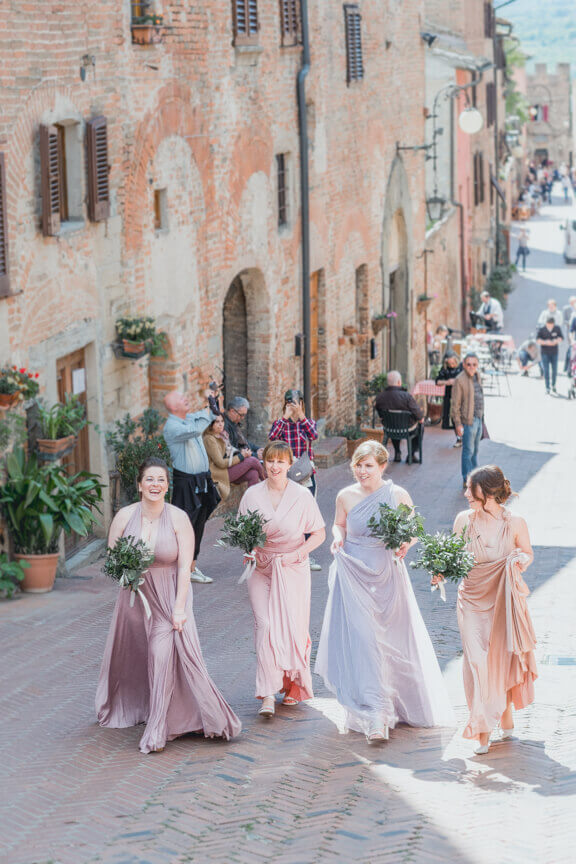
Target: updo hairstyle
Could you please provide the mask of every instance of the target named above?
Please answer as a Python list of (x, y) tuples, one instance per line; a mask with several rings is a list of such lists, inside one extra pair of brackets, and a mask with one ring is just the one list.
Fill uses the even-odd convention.
[(368, 440), (359, 444), (354, 451), (350, 464), (351, 468), (355, 468), (359, 462), (368, 457), (373, 457), (380, 466), (386, 465), (389, 458), (389, 453), (383, 444), (375, 440)]
[(483, 508), (488, 497), (493, 497), (497, 504), (503, 504), (508, 501), (511, 496), (515, 494), (512, 490), (510, 482), (504, 475), (501, 469), (495, 465), (489, 465), (476, 468), (470, 473), (468, 478), (471, 492), (475, 500), (482, 502)]
[(141, 463), (138, 469), (137, 482), (141, 483), (146, 471), (150, 468), (155, 467), (163, 469), (166, 474), (166, 479), (168, 483), (170, 482), (169, 466), (161, 457), (149, 457)]
[(292, 449), (286, 442), (279, 440), (275, 440), (267, 444), (263, 451), (262, 461), (265, 462), (275, 458), (280, 460), (289, 462), (289, 464), (293, 464), (294, 460)]

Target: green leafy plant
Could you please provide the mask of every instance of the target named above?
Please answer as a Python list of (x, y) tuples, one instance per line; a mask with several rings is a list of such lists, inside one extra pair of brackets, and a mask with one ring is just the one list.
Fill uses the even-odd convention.
[(11, 598), (18, 587), (18, 583), (24, 579), (25, 571), (30, 565), (28, 561), (9, 561), (6, 553), (0, 553), (0, 596), (4, 597)]
[(9, 395), (18, 394), (21, 399), (28, 399), (32, 398), (38, 393), (39, 387), (38, 381), (39, 373), (31, 373), (24, 367), (11, 366), (13, 367), (2, 367), (0, 370), (0, 393)]
[(505, 266), (497, 266), (493, 268), (486, 283), (486, 288), (489, 292), (491, 296), (499, 300), (504, 309), (507, 305), (507, 295), (513, 290), (512, 279), (513, 275), (516, 271), (516, 268), (512, 263)]
[(229, 515), (225, 517), (221, 536), (215, 545), (226, 547), (236, 547), (242, 549), (245, 554), (250, 554), (255, 548), (264, 546), (266, 539), (266, 534), (264, 527), (267, 521), (258, 510), (249, 511), (244, 515)]
[(411, 563), (412, 568), (424, 569), (432, 576), (439, 575), (443, 576), (445, 580), (455, 582), (467, 577), (475, 562), (473, 556), (466, 548), (465, 531), (458, 535), (452, 532), (437, 532), (433, 535), (422, 533), (420, 537), (421, 546), (417, 560)]
[(55, 440), (72, 435), (76, 436), (87, 423), (85, 407), (81, 402), (78, 396), (67, 394), (64, 403), (58, 402), (49, 408), (39, 405), (39, 418), (41, 429), (40, 438)]
[(63, 466), (57, 464), (41, 465), (34, 453), (28, 457), (20, 446), (5, 457), (6, 478), (0, 489), (0, 504), (13, 540), (15, 551), (22, 554), (45, 554), (57, 552), (61, 531), (85, 536), (96, 521), (93, 510), (99, 511), (103, 486), (97, 476), (83, 471), (69, 477)]
[(343, 437), (349, 440), (358, 440), (364, 437), (364, 435), (359, 425), (351, 425), (343, 427), (342, 429), (334, 429), (326, 430), (326, 435), (329, 437)]
[(26, 424), (24, 418), (18, 414), (13, 412), (7, 412), (5, 417), (0, 420), (0, 452), (6, 451), (12, 442), (18, 444), (22, 444), (26, 437)]
[(149, 408), (144, 411), (140, 418), (134, 420), (128, 413), (120, 420), (116, 421), (113, 427), (105, 435), (106, 442), (114, 451), (116, 458), (116, 467), (119, 473), (122, 490), (131, 501), (138, 501), (137, 480), (138, 470), (143, 461), (150, 457), (158, 457), (164, 459), (170, 467), (172, 463), (169, 450), (161, 431), (164, 421), (162, 415), (154, 409)]
[(409, 506), (405, 504), (400, 504), (395, 509), (386, 504), (379, 504), (379, 515), (372, 515), (367, 524), (371, 536), (383, 541), (387, 548), (394, 550), (398, 549), (404, 542), (409, 542), (415, 537), (420, 537), (423, 531), (423, 518)]

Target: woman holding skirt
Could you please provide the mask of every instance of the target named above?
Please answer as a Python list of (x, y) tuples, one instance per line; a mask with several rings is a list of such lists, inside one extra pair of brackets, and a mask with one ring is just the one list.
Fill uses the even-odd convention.
[(512, 494), (510, 484), (498, 466), (487, 466), (476, 469), (469, 475), (465, 494), (471, 509), (459, 513), (454, 524), (455, 533), (466, 532), (467, 545), (475, 559), (475, 565), (459, 586), (457, 612), (464, 653), (464, 685), (470, 716), (463, 736), (480, 741), (475, 753), (488, 753), (491, 732), (500, 725), (502, 738), (510, 738), (513, 728), (512, 706), (518, 710), (530, 704), (534, 698), (534, 684), (537, 674), (534, 652), (536, 640), (526, 601), (529, 591), (521, 575), (534, 559), (526, 522), (522, 517), (513, 515), (503, 506)]
[(431, 641), (418, 607), (403, 559), (411, 544), (407, 543), (394, 552), (369, 534), (368, 523), (371, 516), (378, 514), (381, 503), (395, 508), (402, 503), (412, 507), (411, 498), (405, 490), (382, 477), (388, 461), (387, 449), (375, 441), (368, 441), (356, 447), (351, 465), (357, 482), (341, 490), (337, 495), (332, 548), (334, 558), (329, 577), (329, 597), (325, 613), (315, 669), (346, 710), (346, 727), (364, 733), (370, 742), (387, 740), (390, 728), (401, 722), (416, 726), (434, 726), (453, 725), (453, 714)]
[(100, 726), (123, 728), (146, 722), (146, 727), (139, 746), (143, 753), (162, 751), (166, 742), (186, 733), (197, 732), (205, 736), (231, 738), (240, 733), (241, 724), (212, 681), (204, 663), (194, 619), (190, 581), (190, 568), (194, 553), (194, 531), (185, 512), (165, 502), (169, 486), (168, 467), (162, 459), (150, 458), (140, 466), (138, 480), (141, 502), (120, 509), (112, 523), (107, 544), (112, 548), (121, 536), (142, 539), (154, 552), (154, 561), (145, 575), (145, 581), (140, 590), (147, 600), (151, 613), (148, 619), (140, 598), (136, 596), (134, 605), (130, 606), (131, 590), (120, 589), (106, 643), (96, 694), (96, 710)]
[(274, 441), (265, 446), (262, 456), (268, 479), (247, 489), (240, 503), (239, 513), (258, 510), (267, 521), (264, 528), (267, 538), (264, 547), (256, 549), (256, 568), (248, 580), (248, 590), (254, 616), (257, 661), (256, 682), (256, 698), (263, 700), (258, 714), (268, 718), (274, 715), (276, 692), (284, 693), (284, 705), (294, 705), (313, 696), (310, 668), (310, 653), (311, 643), (309, 631), (311, 581), (309, 556), (325, 539), (324, 523), (316, 501), (306, 488), (288, 479), (287, 473), (293, 461), (292, 449), (283, 441)]

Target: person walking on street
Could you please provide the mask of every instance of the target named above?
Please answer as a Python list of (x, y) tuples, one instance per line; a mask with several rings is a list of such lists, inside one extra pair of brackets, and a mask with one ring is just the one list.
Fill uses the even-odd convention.
[(477, 355), (469, 352), (465, 357), (463, 363), (463, 372), (456, 378), (452, 389), (451, 410), (451, 415), (457, 435), (462, 438), (462, 447), (461, 466), (464, 490), (469, 473), (477, 467), (477, 461), (479, 445), (483, 433), (484, 395), (479, 372), (479, 360)]
[(572, 326), (576, 318), (576, 296), (572, 296), (569, 298), (569, 302), (563, 309), (563, 332), (568, 333), (568, 344), (565, 359), (564, 370), (567, 375), (570, 373), (571, 359), (571, 346), (573, 341), (572, 334)]
[(549, 316), (545, 325), (538, 330), (537, 335), (537, 341), (540, 346), (541, 352), (541, 358), (544, 374), (546, 393), (557, 393), (556, 386), (559, 346), (563, 339), (563, 335), (561, 327), (555, 323), (555, 317)]
[(210, 474), (208, 458), (202, 436), (204, 431), (219, 414), (219, 408), (213, 391), (209, 388), (204, 392), (210, 407), (195, 413), (189, 413), (190, 404), (187, 395), (174, 390), (166, 395), (164, 403), (169, 415), (163, 430), (163, 434), (173, 462), (173, 488), (172, 503), (187, 513), (194, 529), (195, 544), (190, 581), (209, 584), (214, 581), (204, 574), (196, 565), (206, 522), (221, 499)]
[(515, 266), (518, 268), (519, 259), (522, 258), (522, 268), (524, 272), (526, 269), (526, 259), (530, 252), (528, 245), (529, 236), (529, 232), (527, 228), (523, 227), (520, 231), (518, 237), (518, 245), (516, 255)]
[[(500, 725), (500, 739), (511, 738), (514, 727), (512, 709), (521, 710), (534, 701), (534, 680), (538, 677), (534, 653), (536, 639), (526, 600), (529, 591), (523, 579), (523, 574), (534, 558), (527, 525), (521, 516), (514, 515), (504, 506), (512, 494), (510, 484), (499, 467), (492, 465), (476, 469), (469, 476), (466, 494), (470, 509), (460, 512), (455, 519), (453, 530), (459, 536), (463, 531), (468, 549), (474, 557), (474, 566), (460, 583), (458, 591), (457, 614), (463, 649), (463, 671), (465, 693), (470, 715), (462, 737), (478, 741), (477, 754), (488, 753), (491, 733)], [(438, 577), (432, 577), (432, 584), (438, 584)]]
[[(382, 421), (384, 411), (405, 411), (411, 414), (414, 422), (410, 430), (411, 437), (417, 439), (419, 434), (423, 434), (424, 414), (416, 402), (413, 396), (403, 388), (401, 375), (396, 369), (387, 373), (387, 387), (377, 395), (374, 405)], [(401, 456), (400, 441), (392, 440), (395, 452), (394, 461), (401, 462)], [(414, 455), (411, 460), (417, 464), (421, 461)]]
[(554, 322), (558, 327), (562, 327), (564, 323), (564, 315), (562, 311), (557, 308), (556, 300), (551, 298), (547, 302), (546, 308), (540, 313), (537, 324), (538, 328), (542, 328), (550, 317), (554, 318)]

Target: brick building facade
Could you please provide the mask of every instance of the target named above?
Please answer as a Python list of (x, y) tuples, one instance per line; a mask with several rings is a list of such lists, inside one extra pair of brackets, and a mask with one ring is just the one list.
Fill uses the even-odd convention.
[(529, 159), (534, 159), (539, 163), (545, 158), (558, 167), (563, 163), (567, 166), (573, 166), (574, 158), (573, 92), (571, 77), (571, 67), (569, 63), (560, 63), (549, 71), (546, 63), (536, 63), (533, 74), (526, 74), (526, 96), (529, 105), (530, 121), (526, 126)]

